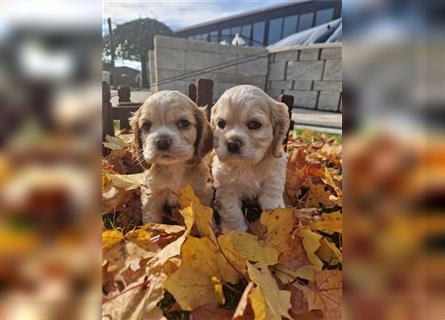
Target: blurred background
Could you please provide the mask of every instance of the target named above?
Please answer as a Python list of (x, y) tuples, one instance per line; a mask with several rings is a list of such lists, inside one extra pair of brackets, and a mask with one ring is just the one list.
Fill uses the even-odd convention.
[(100, 23), (103, 4), (99, 1), (5, 1), (0, 2), (0, 237), (0, 319), (98, 319), (100, 314), (101, 223), (99, 213), (101, 107), (100, 77), (101, 65), (101, 38)]
[[(184, 6), (183, 2), (144, 2), (145, 7), (124, 12), (127, 1), (105, 1), (104, 17), (102, 1), (39, 0), (30, 2), (3, 0), (0, 5), (0, 278), (1, 288), (0, 319), (96, 319), (100, 317), (100, 232), (101, 91), (100, 82), (111, 58), (100, 36), (106, 40), (109, 16), (117, 25), (139, 18), (157, 18), (165, 23), (173, 5)], [(343, 114), (344, 204), (344, 319), (443, 319), (445, 315), (445, 218), (444, 214), (445, 142), (444, 124), (445, 84), (445, 3), (441, 1), (343, 0), (342, 17), (346, 20), (343, 38), (343, 91), (340, 98), (346, 102)], [(170, 26), (176, 31), (191, 24), (266, 6), (271, 2), (225, 1), (224, 11), (194, 10), (203, 3), (189, 1), (185, 7), (190, 9), (177, 24)], [(135, 68), (142, 62), (121, 56), (123, 64)], [(183, 35), (201, 42), (203, 33)], [(284, 30), (281, 34), (275, 43), (283, 40)], [(316, 27), (314, 16), (311, 27)]]
[(343, 310), (345, 319), (443, 319), (445, 314), (445, 214), (444, 210), (445, 196), (445, 140), (443, 123), (445, 112), (444, 60), (445, 56), (444, 25), (445, 1), (433, 1), (343, 0), (343, 15), (345, 23), (343, 47), (343, 98), (345, 103), (343, 117), (344, 149), (344, 237)]

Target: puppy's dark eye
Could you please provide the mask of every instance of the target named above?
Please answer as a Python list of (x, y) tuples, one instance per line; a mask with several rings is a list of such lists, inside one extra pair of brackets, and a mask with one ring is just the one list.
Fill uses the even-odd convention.
[(190, 124), (190, 122), (188, 120), (182, 119), (178, 121), (177, 124), (178, 128), (182, 129), (187, 128)]
[(217, 123), (218, 127), (222, 129), (224, 129), (226, 125), (226, 121), (222, 120), (219, 120)]
[(141, 128), (142, 126), (142, 130), (147, 131), (149, 131), (151, 127), (151, 123), (147, 121), (146, 121), (142, 124)]
[(260, 122), (256, 121), (250, 121), (247, 125), (248, 129), (253, 130), (259, 129), (262, 125)]

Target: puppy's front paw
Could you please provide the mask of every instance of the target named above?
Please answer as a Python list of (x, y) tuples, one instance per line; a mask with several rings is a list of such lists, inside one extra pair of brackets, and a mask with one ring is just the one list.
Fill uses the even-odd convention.
[(163, 218), (161, 213), (157, 212), (143, 212), (142, 216), (142, 220), (143, 224), (151, 223), (155, 223), (158, 224), (162, 223)]
[(246, 223), (243, 215), (238, 219), (226, 219), (222, 218), (221, 225), (221, 229), (222, 233), (226, 233), (232, 230), (236, 230), (247, 231), (248, 227), (247, 223)]
[(283, 208), (285, 207), (284, 202), (282, 197), (271, 197), (267, 195), (261, 195), (258, 200), (262, 210), (266, 210), (279, 208)]

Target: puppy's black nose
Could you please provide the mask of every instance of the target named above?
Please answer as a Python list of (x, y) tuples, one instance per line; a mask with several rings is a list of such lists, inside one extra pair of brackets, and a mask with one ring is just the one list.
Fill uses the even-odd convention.
[(241, 145), (242, 147), (242, 143), (240, 140), (236, 139), (229, 139), (227, 142), (227, 148), (230, 153), (234, 154), (238, 154), (240, 151)]
[(170, 147), (172, 140), (169, 138), (165, 137), (161, 137), (156, 140), (156, 145), (159, 150), (164, 151), (168, 150)]

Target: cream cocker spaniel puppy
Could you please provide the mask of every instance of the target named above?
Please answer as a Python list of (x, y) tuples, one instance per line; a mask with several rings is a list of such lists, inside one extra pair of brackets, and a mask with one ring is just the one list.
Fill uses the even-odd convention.
[(177, 205), (177, 197), (182, 187), (189, 184), (204, 205), (210, 205), (213, 193), (212, 187), (209, 182), (210, 172), (208, 165), (202, 160), (212, 147), (212, 132), (203, 110), (198, 107), (191, 99), (179, 92), (166, 90), (154, 94), (147, 99), (130, 120), (134, 136), (133, 147), (141, 164), (148, 169), (145, 176), (146, 185), (142, 189), (142, 217), (143, 223), (162, 223), (164, 205), (173, 207)]
[(250, 85), (241, 85), (229, 89), (224, 93), (213, 107), (211, 114), (211, 123), (216, 155), (213, 161), (212, 173), (216, 190), (216, 202), (220, 208), (221, 224), (222, 231), (237, 229), (245, 230), (248, 228), (242, 210), (242, 201), (248, 199), (252, 200), (257, 199), (263, 210), (284, 207), (283, 194), (287, 161), (282, 144), (288, 130), (290, 121), (287, 106), (283, 103), (277, 102), (260, 89)]

